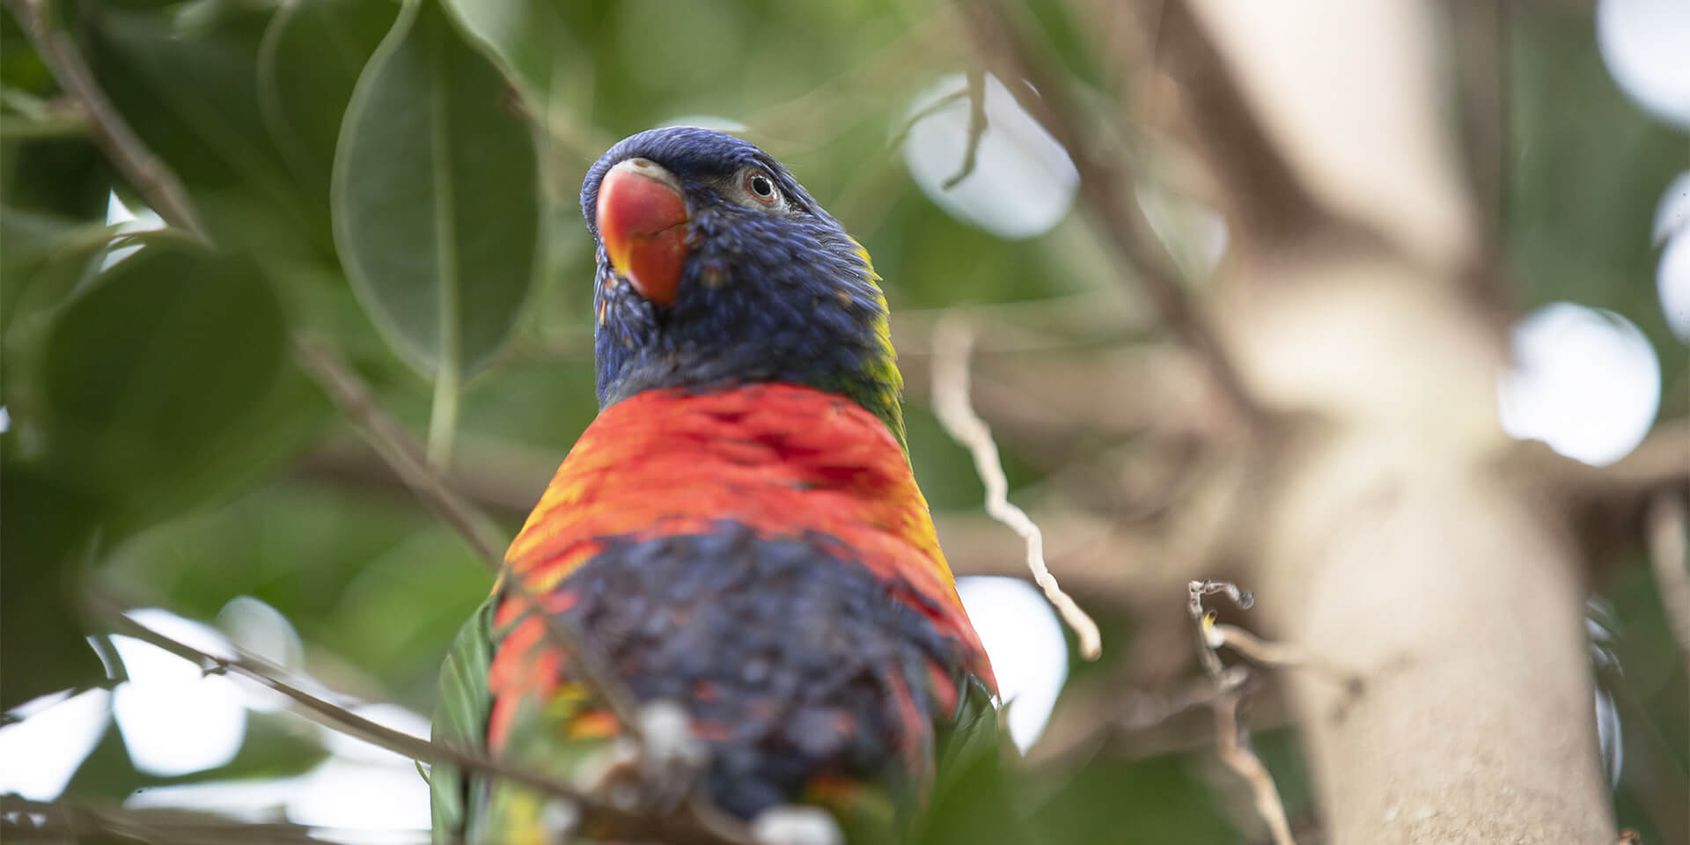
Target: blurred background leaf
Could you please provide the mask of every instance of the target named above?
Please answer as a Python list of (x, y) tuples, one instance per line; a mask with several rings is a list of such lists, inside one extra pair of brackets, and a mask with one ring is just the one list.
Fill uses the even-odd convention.
[(377, 326), (411, 364), (437, 381), (431, 451), (439, 451), (454, 429), (460, 383), (486, 366), (507, 340), (533, 285), (538, 265), (540, 212), (537, 161), (530, 129), (498, 71), (464, 43), (434, 1), (408, 3), (362, 77), (350, 105), (337, 156), (334, 214), (338, 242), (356, 292)]
[(283, 458), (322, 410), (289, 365), (285, 318), (259, 267), (247, 260), (210, 254), (196, 247), (154, 243), (117, 263), (62, 308), (46, 344), (40, 376), (47, 431), (46, 465), (106, 505), (111, 526), (125, 530), (222, 495), (261, 476)]

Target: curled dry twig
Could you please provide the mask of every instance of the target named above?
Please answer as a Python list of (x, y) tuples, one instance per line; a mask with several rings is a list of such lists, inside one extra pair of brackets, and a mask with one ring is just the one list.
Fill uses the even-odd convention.
[(987, 425), (973, 410), (969, 395), (969, 357), (975, 333), (958, 318), (941, 319), (934, 332), (933, 411), (952, 438), (970, 450), (976, 469), (986, 489), (985, 507), (988, 514), (1020, 535), (1026, 544), (1028, 568), (1046, 596), (1078, 638), (1080, 653), (1088, 660), (1095, 660), (1101, 655), (1101, 635), (1095, 621), (1063, 590), (1044, 559), (1042, 533), (1038, 525), (1019, 507), (1007, 500), (1008, 485), (996, 444)]
[[(1284, 647), (1271, 646), (1251, 636), (1246, 640), (1235, 635), (1240, 629), (1216, 625), (1214, 612), (1205, 608), (1203, 600), (1206, 596), (1224, 594), (1242, 609), (1253, 605), (1253, 595), (1228, 582), (1203, 580), (1190, 582), (1188, 608), (1202, 645), (1199, 651), (1204, 668), (1214, 682), (1218, 693), (1212, 703), (1217, 728), (1217, 751), (1222, 761), (1250, 785), (1256, 809), (1270, 830), (1275, 845), (1295, 845), (1282, 800), (1270, 772), (1251, 748), (1248, 732), (1239, 718), (1239, 710), (1249, 673), (1238, 666), (1226, 667), (1216, 653), (1220, 647), (1229, 645), (1243, 653), (1236, 643), (1248, 641), (1256, 653), (1285, 657)], [(1273, 665), (1290, 665), (1282, 660)]]

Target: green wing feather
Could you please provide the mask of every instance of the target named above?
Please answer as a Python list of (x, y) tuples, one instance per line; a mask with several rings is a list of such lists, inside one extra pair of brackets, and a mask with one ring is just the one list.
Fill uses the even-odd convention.
[[(486, 733), (491, 707), (491, 696), (487, 687), (493, 648), (492, 622), (494, 603), (489, 598), (463, 626), (450, 649), (441, 673), (433, 730), (433, 741), (450, 747), (480, 753), (485, 751)], [(463, 771), (443, 761), (436, 761), (432, 767), (430, 779), (434, 840), (441, 844), (467, 841), (470, 821), (478, 811), (480, 798), (470, 790), (470, 780)]]
[(978, 679), (970, 678), (963, 683), (956, 719), (942, 728), (938, 741), (937, 781), (928, 809), (918, 820), (905, 841), (925, 845), (993, 845), (997, 844), (1036, 845), (1042, 841), (1041, 833), (1029, 825), (1018, 808), (1020, 792), (1011, 781), (1010, 762), (1019, 754), (1009, 745), (1004, 713), (993, 705), (991, 693)]

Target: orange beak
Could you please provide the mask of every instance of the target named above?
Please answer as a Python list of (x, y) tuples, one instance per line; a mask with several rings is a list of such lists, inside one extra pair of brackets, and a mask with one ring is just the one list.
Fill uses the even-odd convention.
[(644, 299), (661, 306), (672, 305), (676, 300), (686, 254), (687, 210), (676, 179), (665, 169), (647, 159), (634, 158), (616, 164), (602, 179), (597, 199), (596, 218), (599, 236), (616, 274), (628, 280)]

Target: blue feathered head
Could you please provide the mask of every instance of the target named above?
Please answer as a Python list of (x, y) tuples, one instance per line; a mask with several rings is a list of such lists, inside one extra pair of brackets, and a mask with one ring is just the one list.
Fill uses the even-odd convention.
[(707, 390), (752, 382), (781, 382), (806, 385), (847, 396), (879, 416), (902, 442), (901, 382), (890, 340), (887, 304), (866, 253), (781, 164), (755, 145), (720, 132), (695, 127), (670, 127), (641, 132), (616, 144), (586, 173), (581, 196), (582, 211), (598, 245), (595, 290), (597, 384), (601, 407), (647, 389), (681, 387)]

